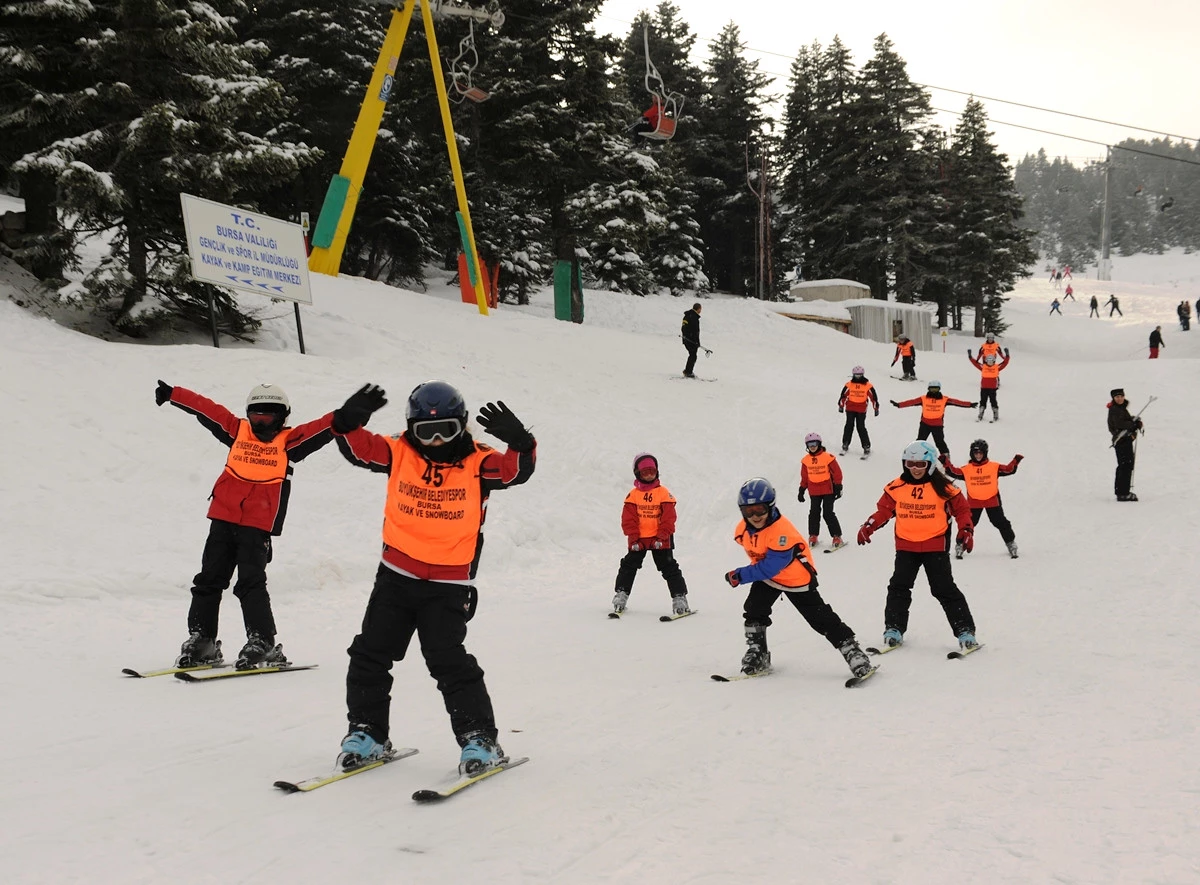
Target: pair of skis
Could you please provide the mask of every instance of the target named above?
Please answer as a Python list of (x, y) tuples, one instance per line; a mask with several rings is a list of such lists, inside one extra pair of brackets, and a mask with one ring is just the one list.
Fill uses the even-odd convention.
[[(329, 775), (322, 775), (295, 781), (275, 781), (274, 787), (287, 793), (308, 792), (368, 771), (380, 768), (388, 764), (417, 754), (419, 750), (412, 748), (391, 749), (383, 758), (350, 769), (337, 771)], [(475, 775), (464, 775), (442, 789), (419, 789), (412, 794), (413, 801), (424, 804), (442, 801), (476, 784), (529, 761), (529, 757), (520, 757), (513, 759), (506, 757), (497, 765)]]
[[(718, 682), (731, 682), (757, 678), (768, 675), (773, 672), (772, 667), (751, 673), (740, 673), (728, 676), (717, 674), (710, 675), (711, 680)], [(872, 666), (870, 670), (860, 676), (853, 676), (845, 682), (845, 688), (852, 688), (863, 683), (878, 672), (879, 666)]]
[(172, 667), (153, 670), (136, 670), (129, 668), (122, 669), (122, 675), (140, 678), (149, 678), (172, 675), (177, 679), (188, 682), (205, 682), (230, 678), (280, 673), (318, 668), (317, 664), (301, 665), (293, 664), (262, 666), (241, 670), (236, 669), (226, 663), (209, 664), (187, 667)]
[[(982, 643), (969, 647), (947, 653), (947, 660), (962, 659), (982, 649), (984, 646)], [(891, 646), (886, 646), (882, 648), (868, 647), (864, 650), (869, 654), (877, 656), (891, 653), (901, 648), (903, 643)]]
[[(675, 613), (668, 615), (663, 615), (659, 617), (659, 622), (668, 622), (678, 620), (689, 616), (698, 613), (698, 610), (690, 610), (680, 613)], [(620, 619), (626, 612), (610, 611), (607, 616), (610, 619)]]

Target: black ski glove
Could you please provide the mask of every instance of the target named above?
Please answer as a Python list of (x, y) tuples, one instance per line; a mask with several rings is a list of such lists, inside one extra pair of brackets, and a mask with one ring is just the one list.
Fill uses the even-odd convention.
[(163, 381), (159, 379), (155, 395), (156, 404), (160, 407), (165, 403), (169, 401), (173, 392), (173, 387), (167, 384)]
[(798, 491), (798, 499), (797, 497), (798, 502), (803, 503), (805, 502), (805, 498), (806, 494), (805, 490), (802, 486)]
[(368, 383), (350, 396), (342, 407), (333, 413), (332, 427), (337, 434), (345, 434), (363, 427), (368, 421), (371, 415), (387, 403), (385, 391), (377, 385)]
[(515, 451), (524, 453), (532, 451), (535, 446), (535, 439), (514, 414), (501, 400), (494, 403), (488, 403), (481, 407), (478, 414), (478, 421), (485, 431), (502, 441)]
[(843, 490), (841, 485), (833, 485), (835, 500), (842, 497)]

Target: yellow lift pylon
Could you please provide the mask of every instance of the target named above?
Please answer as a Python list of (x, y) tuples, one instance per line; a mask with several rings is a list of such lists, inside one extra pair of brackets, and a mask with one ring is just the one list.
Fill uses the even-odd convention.
[[(450, 112), (450, 105), (433, 24), (433, 13), (471, 18), (500, 28), (505, 16), (497, 9), (489, 12), (459, 5), (444, 4), (438, 0), (405, 0), (402, 7), (395, 8), (338, 174), (331, 180), (312, 237), (312, 249), (308, 262), (310, 271), (336, 276), (385, 108), (395, 84), (395, 74), (409, 25), (416, 5), (420, 4), (458, 205), (457, 217), (464, 251), (480, 314), (488, 315), (484, 279), (477, 252), (464, 180)], [(384, 0), (387, 6), (395, 6), (393, 0)]]

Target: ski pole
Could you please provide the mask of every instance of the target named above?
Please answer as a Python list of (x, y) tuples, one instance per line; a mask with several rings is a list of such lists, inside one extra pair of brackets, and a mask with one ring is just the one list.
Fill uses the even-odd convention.
[[(1126, 436), (1130, 434), (1130, 430), (1122, 430), (1110, 445), (1110, 448), (1114, 447), (1119, 442)], [(1150, 396), (1147, 403), (1142, 408), (1134, 417), (1136, 419), (1158, 398), (1154, 396)]]

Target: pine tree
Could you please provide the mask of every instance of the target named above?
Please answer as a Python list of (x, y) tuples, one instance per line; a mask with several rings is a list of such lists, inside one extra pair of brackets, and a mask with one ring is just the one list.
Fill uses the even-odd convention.
[(960, 306), (974, 307), (974, 333), (980, 337), (987, 331), (1002, 332), (1005, 327), (1002, 317), (1004, 294), (1012, 289), (1017, 279), (1031, 275), (1027, 268), (1037, 259), (1029, 244), (1032, 234), (1020, 226), (1022, 214), (1021, 201), (1007, 166), (1007, 156), (998, 152), (992, 141), (983, 104), (970, 98), (954, 133), (951, 146), (952, 164), (949, 177), (949, 216), (954, 228), (953, 272), (958, 282), (957, 293)]
[[(262, 49), (236, 43), (231, 17), (207, 2), (194, 2), (184, 9), (150, 0), (122, 0), (112, 27), (81, 46), (79, 60), (96, 84), (75, 97), (84, 125), (77, 136), (62, 138), (15, 164), (18, 173), (42, 172), (56, 175), (64, 212), (73, 216), (75, 233), (109, 235), (109, 253), (83, 281), (84, 298), (111, 309), (116, 327), (130, 334), (142, 334), (156, 322), (174, 318), (204, 328), (208, 322), (207, 298), (212, 288), (190, 280), (179, 194), (186, 193), (254, 208), (257, 198), (290, 179), (316, 156), (307, 146), (275, 142), (255, 134), (289, 112), (278, 83), (257, 75), (253, 64)], [(225, 291), (215, 290), (220, 330), (243, 336), (257, 325)]]

